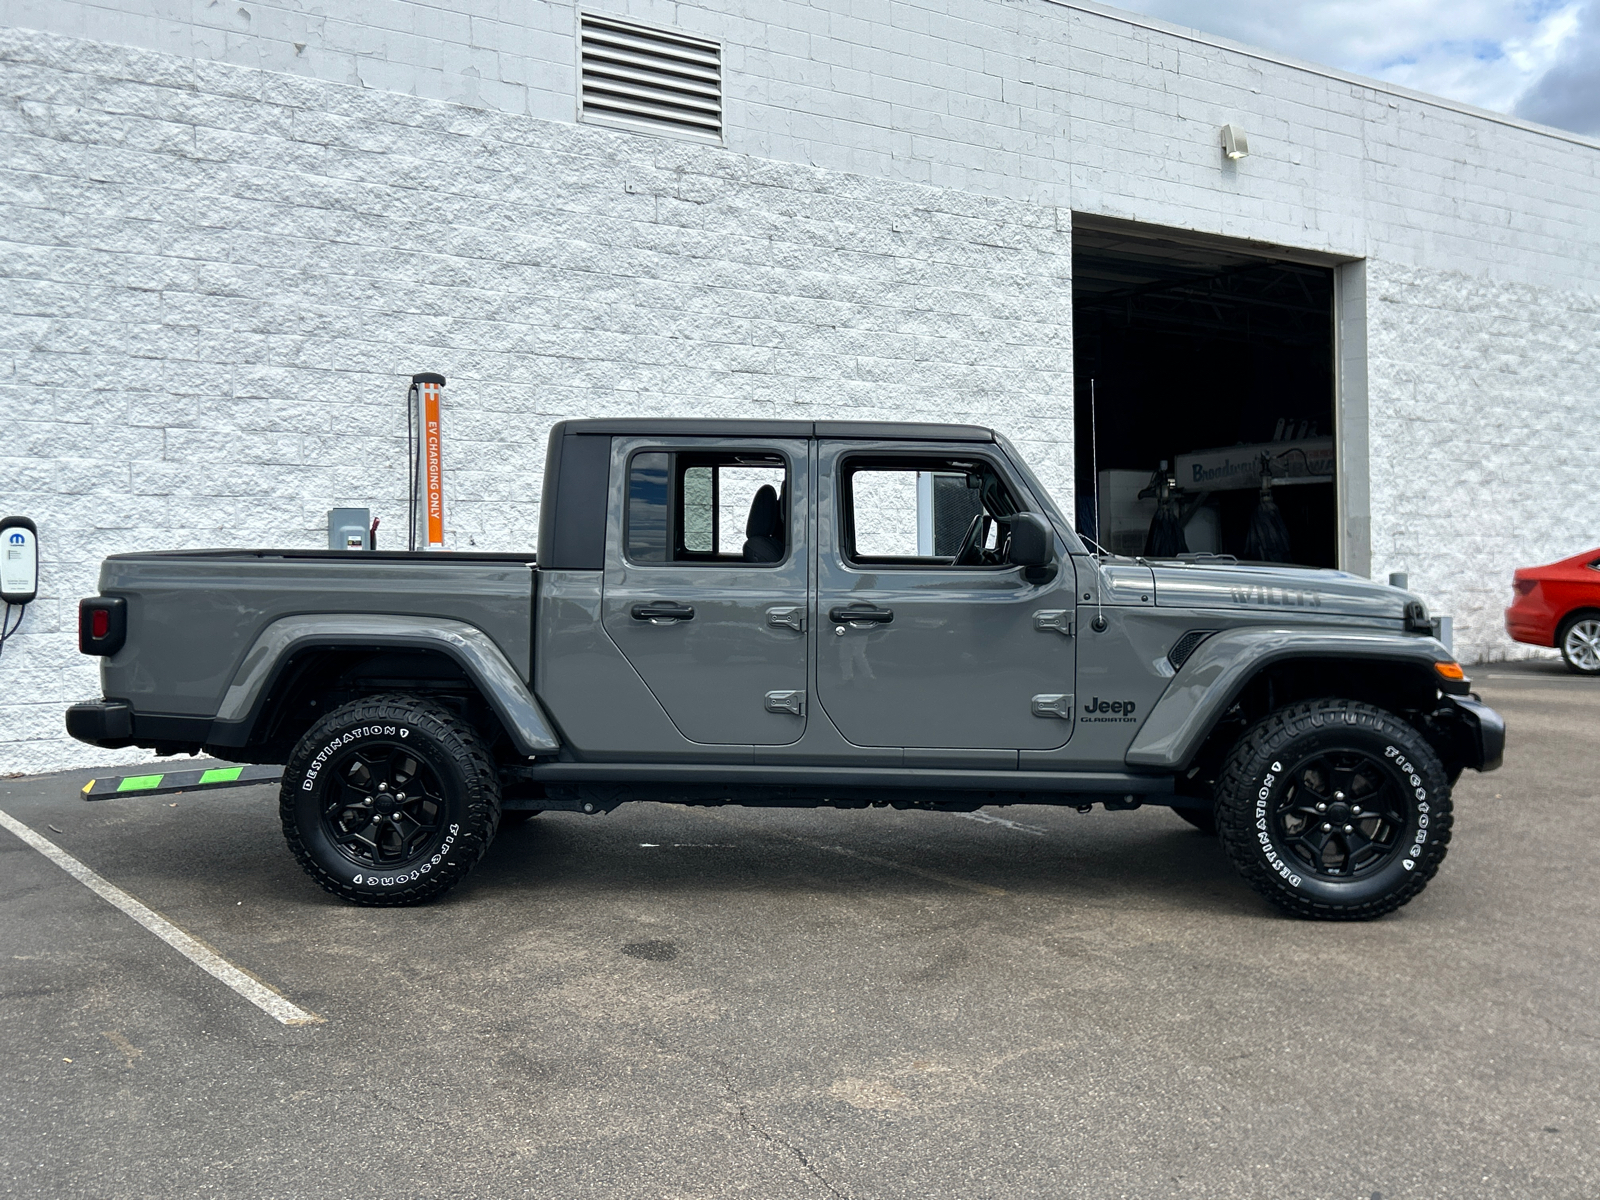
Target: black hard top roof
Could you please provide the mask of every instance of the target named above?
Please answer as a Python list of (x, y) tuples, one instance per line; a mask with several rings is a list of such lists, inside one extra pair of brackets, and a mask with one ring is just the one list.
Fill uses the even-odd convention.
[(553, 432), (557, 435), (586, 434), (634, 436), (698, 436), (924, 440), (937, 441), (995, 441), (995, 434), (989, 428), (966, 425), (904, 422), (635, 418), (569, 420), (558, 423)]

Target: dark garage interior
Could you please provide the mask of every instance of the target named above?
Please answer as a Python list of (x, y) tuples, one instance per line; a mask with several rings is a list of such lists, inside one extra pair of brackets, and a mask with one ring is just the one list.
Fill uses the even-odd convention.
[[(1076, 475), (1079, 528), (1114, 553), (1162, 556), (1183, 552), (1324, 567), (1337, 566), (1337, 507), (1333, 454), (1335, 384), (1332, 268), (1273, 257), (1258, 247), (1195, 239), (1149, 227), (1076, 218), (1073, 237)], [(1263, 456), (1271, 481), (1269, 494), (1281, 522), (1261, 513)], [(1164, 521), (1163, 538), (1151, 527)]]

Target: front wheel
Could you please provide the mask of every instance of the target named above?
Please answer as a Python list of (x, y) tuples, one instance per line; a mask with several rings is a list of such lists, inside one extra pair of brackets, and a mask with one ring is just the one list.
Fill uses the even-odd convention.
[(476, 730), (444, 706), (410, 696), (374, 696), (342, 706), (319, 721), (298, 743), (285, 767), (280, 793), (280, 814), (287, 843), (304, 870), (324, 889), (353, 903), (372, 906), (421, 904), (448, 891), (475, 866), (494, 837), (500, 817), (500, 790), (495, 767)]
[(1247, 730), (1227, 758), (1218, 785), (1217, 819), (1221, 841), (1232, 862), (1250, 885), (1286, 913), (1307, 918), (1357, 920), (1382, 916), (1409, 902), (1424, 889), (1445, 857), (1452, 825), (1450, 789), (1443, 765), (1421, 733), (1392, 713), (1362, 702), (1332, 699), (1292, 705), (1271, 714)]

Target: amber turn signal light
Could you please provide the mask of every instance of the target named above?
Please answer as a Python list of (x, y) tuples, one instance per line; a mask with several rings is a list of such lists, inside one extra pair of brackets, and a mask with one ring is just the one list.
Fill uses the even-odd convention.
[(1434, 667), (1435, 671), (1444, 679), (1460, 682), (1465, 678), (1464, 670), (1457, 662), (1435, 662)]

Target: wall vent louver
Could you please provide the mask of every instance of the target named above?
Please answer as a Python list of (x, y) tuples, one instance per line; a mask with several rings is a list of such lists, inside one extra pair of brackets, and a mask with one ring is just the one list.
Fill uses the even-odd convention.
[(581, 85), (580, 118), (584, 122), (721, 143), (722, 130), (720, 47), (717, 43), (585, 12), (581, 17)]

